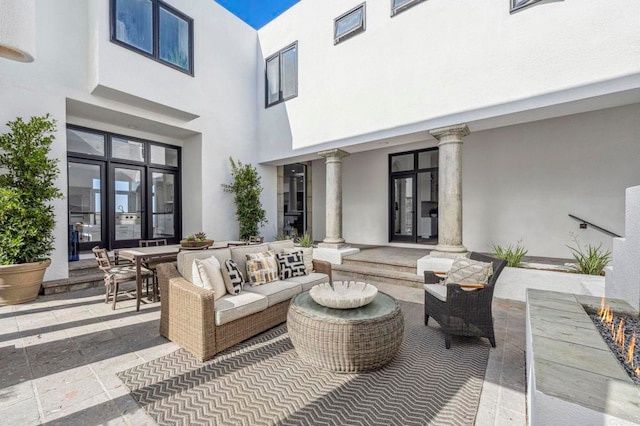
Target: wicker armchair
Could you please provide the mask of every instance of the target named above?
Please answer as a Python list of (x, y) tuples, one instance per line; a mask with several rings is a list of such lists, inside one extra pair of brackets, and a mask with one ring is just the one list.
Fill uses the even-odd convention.
[(492, 347), (496, 347), (493, 325), (492, 308), (492, 301), (495, 284), (507, 261), (472, 252), (469, 259), (493, 263), (493, 274), (486, 285), (468, 284), (447, 284), (446, 289), (446, 297), (433, 290), (440, 290), (444, 292), (445, 288), (438, 288), (429, 286), (435, 284), (441, 287), (438, 283), (440, 278), (431, 271), (425, 271), (425, 326), (431, 316), (439, 323), (445, 335), (445, 345), (448, 350), (451, 345), (451, 335), (487, 337)]

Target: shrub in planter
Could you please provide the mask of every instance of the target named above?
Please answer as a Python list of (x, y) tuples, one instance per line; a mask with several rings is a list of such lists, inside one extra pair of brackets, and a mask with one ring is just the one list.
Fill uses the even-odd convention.
[[(0, 265), (9, 265), (0, 267), (0, 304), (19, 303), (35, 299), (43, 278), (44, 271), (51, 261), (47, 259), (54, 247), (55, 214), (51, 202), (63, 196), (54, 183), (59, 173), (58, 160), (48, 157), (54, 137), (55, 121), (48, 115), (39, 117), (32, 117), (27, 123), (20, 118), (6, 124), (10, 132), (0, 135)], [(13, 278), (21, 279), (28, 281), (29, 291), (11, 289)], [(17, 281), (14, 285), (23, 286)], [(36, 275), (29, 274), (32, 269)], [(22, 266), (16, 269), (16, 265)]]

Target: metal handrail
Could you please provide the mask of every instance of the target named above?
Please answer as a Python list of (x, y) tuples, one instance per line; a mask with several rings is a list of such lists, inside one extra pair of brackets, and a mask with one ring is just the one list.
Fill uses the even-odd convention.
[(568, 214), (569, 217), (578, 221), (583, 222), (580, 224), (585, 226), (584, 227), (585, 229), (588, 225), (602, 232), (614, 237), (620, 238), (622, 236), (613, 232), (601, 227), (594, 224), (576, 216), (571, 214)]

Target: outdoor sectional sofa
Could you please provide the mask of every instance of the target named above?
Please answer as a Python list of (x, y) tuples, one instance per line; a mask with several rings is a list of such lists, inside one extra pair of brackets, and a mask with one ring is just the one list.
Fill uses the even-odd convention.
[(242, 271), (246, 271), (246, 254), (264, 252), (268, 250), (280, 253), (286, 248), (294, 247), (293, 242), (289, 240), (265, 244), (242, 246), (213, 250), (191, 251), (183, 251), (179, 253), (177, 262), (158, 265), (157, 269), (161, 298), (161, 311), (160, 334), (184, 348), (202, 361), (210, 359), (223, 350), (279, 324), (286, 321), (290, 299), (297, 294), (308, 290), (316, 284), (331, 281), (331, 266), (329, 262), (313, 260), (314, 271), (306, 275), (271, 282), (254, 287), (246, 283), (243, 290), (239, 295), (226, 294), (214, 302), (214, 292), (194, 284), (192, 266), (195, 259), (204, 259), (215, 256), (222, 266), (227, 259), (233, 259)]

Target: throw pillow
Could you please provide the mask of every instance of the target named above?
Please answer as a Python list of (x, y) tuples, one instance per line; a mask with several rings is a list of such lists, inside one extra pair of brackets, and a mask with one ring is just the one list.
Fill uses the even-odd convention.
[(450, 283), (481, 284), (487, 284), (489, 278), (493, 273), (493, 264), (489, 262), (482, 262), (469, 259), (464, 257), (455, 259), (449, 272), (444, 282), (445, 286)]
[(284, 253), (276, 255), (278, 263), (280, 280), (284, 280), (293, 277), (302, 276), (306, 275), (305, 265), (303, 259), (303, 255), (301, 251), (296, 251), (291, 253)]
[(193, 263), (193, 272), (194, 284), (198, 285), (214, 292), (214, 300), (217, 300), (228, 292), (226, 288), (219, 261), (213, 256), (211, 258), (203, 259), (195, 259)]
[(227, 290), (229, 294), (236, 295), (240, 293), (242, 289), (244, 282), (244, 278), (242, 273), (234, 260), (229, 259), (225, 261), (225, 267), (223, 271), (223, 277)]
[(254, 286), (278, 280), (278, 265), (273, 251), (266, 251), (268, 252), (254, 253), (250, 253), (246, 254), (247, 282)]
[(313, 247), (297, 247), (295, 248), (284, 248), (282, 253), (292, 253), (297, 251), (301, 251), (303, 255), (303, 260), (305, 266), (306, 274), (310, 274), (313, 270)]

